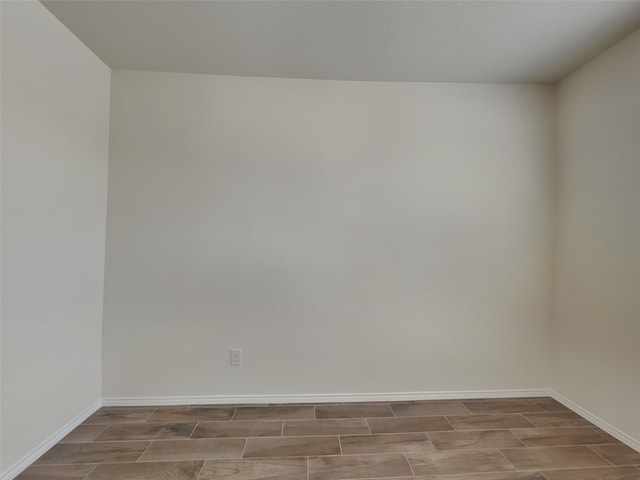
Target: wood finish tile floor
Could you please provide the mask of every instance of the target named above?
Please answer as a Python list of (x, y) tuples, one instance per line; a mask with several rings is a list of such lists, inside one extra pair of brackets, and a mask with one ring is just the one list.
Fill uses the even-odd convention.
[(518, 398), (512, 399), (429, 401), (386, 403), (250, 406), (114, 407), (100, 409), (39, 459), (19, 476), (21, 480), (404, 480), (640, 480), (640, 453), (621, 443), (551, 398)]

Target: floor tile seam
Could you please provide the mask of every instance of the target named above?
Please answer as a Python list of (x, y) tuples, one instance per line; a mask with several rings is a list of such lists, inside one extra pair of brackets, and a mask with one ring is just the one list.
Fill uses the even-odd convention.
[(428, 413), (418, 415), (396, 415), (393, 417), (369, 417), (372, 418), (397, 418), (401, 419), (408, 418), (412, 418), (435, 417), (451, 417), (460, 416), (464, 417), (473, 416), (478, 416), (480, 415), (468, 414), (470, 415), (465, 414), (461, 414), (435, 413), (430, 414)]
[(235, 418), (229, 421), (229, 423), (236, 424), (246, 422), (272, 421), (315, 421), (318, 419), (312, 418), (295, 418), (273, 417), (269, 417), (265, 418), (263, 417), (254, 418), (238, 419)]
[[(527, 446), (517, 447), (518, 446), (499, 447), (469, 448), (436, 449), (437, 452), (454, 452), (467, 451), (486, 450), (490, 449), (513, 450), (531, 450), (549, 448), (556, 448), (579, 447), (590, 447), (590, 445), (550, 445), (548, 446), (537, 446), (531, 447)], [(634, 466), (637, 464), (630, 464), (624, 466)], [(619, 465), (612, 465), (615, 466), (621, 466)]]
[(475, 451), (484, 450), (507, 449), (511, 448), (516, 449), (525, 449), (528, 447), (507, 447), (495, 446), (489, 447), (467, 448), (459, 448), (439, 449), (432, 443), (435, 451), (431, 453), (459, 452)]
[(85, 421), (78, 426), (91, 426), (104, 425), (107, 427), (111, 426), (124, 425), (131, 425), (135, 424), (144, 425), (150, 423), (163, 423), (161, 422), (148, 422), (146, 419), (141, 421), (124, 421), (100, 422), (89, 422)]
[(602, 430), (601, 428), (594, 425), (590, 425), (590, 426), (579, 427), (582, 428), (591, 428), (595, 433), (600, 435), (604, 438), (610, 437), (610, 438), (614, 439), (617, 443), (622, 443), (622, 442), (606, 432), (606, 431)]
[(148, 420), (157, 412), (159, 407), (154, 407), (152, 412), (146, 420)]
[(338, 435), (347, 436), (351, 436), (349, 437), (358, 436), (366, 437), (373, 436), (398, 435), (402, 435), (427, 434), (427, 432), (423, 431), (412, 431), (408, 432), (386, 432), (367, 434), (340, 434)]
[[(513, 470), (498, 470), (476, 471), (459, 471), (453, 472), (436, 474), (434, 475), (439, 478), (442, 477), (442, 480), (447, 480), (447, 477), (453, 475), (478, 475), (501, 474), (526, 473), (531, 472), (536, 472), (540, 470), (533, 470), (529, 469), (525, 470), (519, 470), (514, 468)], [(421, 474), (421, 476), (433, 476), (434, 474), (425, 474)], [(473, 477), (469, 477), (470, 480), (473, 480)]]
[(203, 471), (206, 461), (202, 461), (202, 463), (200, 466), (200, 467), (193, 478), (196, 480), (200, 477), (202, 471)]
[(111, 440), (94, 440), (86, 442), (70, 442), (58, 443), (61, 445), (67, 445), (90, 444), (95, 444), (97, 445), (109, 443), (116, 443), (139, 442), (164, 441), (177, 440), (196, 440), (199, 438), (179, 437), (173, 438), (147, 438), (127, 439), (119, 440), (115, 439)]
[(365, 421), (367, 428), (369, 432), (369, 435), (373, 435), (373, 430), (372, 432), (371, 426), (369, 422), (369, 418), (366, 418)]
[[(502, 431), (509, 431), (514, 429), (513, 427), (498, 427), (484, 428), (458, 429), (453, 424), (454, 430), (438, 431), (442, 433), (449, 432), (453, 433), (468, 432), (470, 433), (475, 432), (479, 432)], [(524, 429), (530, 429), (530, 427), (524, 427)], [(520, 428), (515, 428), (516, 430)]]
[[(399, 455), (406, 456), (410, 454), (415, 454), (419, 455), (422, 454), (435, 453), (433, 452), (400, 451), (395, 452), (388, 452), (366, 453), (358, 452), (360, 453), (329, 453), (325, 454), (319, 453), (307, 454), (308, 457), (318, 458), (335, 457), (346, 457), (369, 456), (394, 455)], [(277, 455), (233, 458), (229, 458), (227, 459), (240, 460), (265, 459), (301, 458), (301, 455), (295, 454), (293, 455)], [(223, 460), (226, 458), (219, 458), (217, 459), (203, 459), (206, 460)], [(153, 460), (156, 461), (176, 461), (174, 460)], [(144, 463), (143, 461), (138, 463)]]
[(333, 403), (325, 404), (314, 404), (315, 408), (336, 407), (348, 407), (352, 408), (363, 407), (387, 407), (391, 410), (393, 410), (392, 405), (399, 405), (399, 403), (395, 402), (377, 403), (379, 402), (342, 402), (344, 403), (332, 404)]
[(372, 432), (371, 435), (395, 434), (400, 434), (423, 433), (436, 433), (459, 432), (474, 432), (474, 430), (454, 430), (449, 429), (447, 430), (418, 430), (402, 431), (380, 432)]
[(153, 442), (154, 441), (149, 441), (146, 447), (142, 453), (140, 455), (135, 462), (135, 463), (140, 462), (145, 453), (148, 451), (151, 446)]
[(487, 451), (494, 450), (492, 451), (509, 450), (526, 450), (526, 447), (485, 447), (483, 448), (469, 448), (459, 449), (437, 450), (434, 452), (406, 452), (409, 454), (424, 455), (422, 454), (439, 453), (453, 452), (459, 453), (472, 452)]
[(94, 464), (91, 469), (87, 472), (87, 474), (82, 477), (82, 480), (86, 480), (93, 472), (96, 469), (97, 465), (98, 464)]
[(416, 475), (412, 465), (407, 456), (407, 455), (406, 451), (403, 455), (406, 461), (413, 476), (415, 477)]
[(225, 457), (203, 458), (181, 458), (161, 459), (141, 460), (134, 463), (139, 464), (147, 464), (164, 463), (187, 462), (196, 462), (203, 461), (201, 462), (212, 461), (226, 461), (224, 460), (235, 461), (248, 460), (251, 458), (245, 459), (240, 457), (230, 456)]
[(446, 416), (444, 418), (447, 423), (451, 428), (452, 430), (456, 430), (454, 426), (449, 420)]
[(540, 472), (560, 471), (581, 470), (589, 470), (608, 469), (612, 469), (610, 468), (617, 469), (622, 468), (629, 467), (633, 468), (633, 466), (614, 466), (608, 465), (602, 466), (579, 466), (563, 467), (559, 467), (539, 469)]
[(516, 465), (508, 459), (504, 453), (502, 452), (500, 448), (497, 449), (497, 451), (508, 463), (510, 465), (514, 468), (515, 471), (520, 471)]
[(383, 419), (400, 418), (404, 418), (402, 417), (398, 417), (394, 415), (385, 415), (383, 416), (356, 416), (344, 417), (340, 416), (330, 417), (324, 417), (314, 419), (316, 420), (338, 420), (355, 419), (378, 418)]
[(246, 437), (245, 440), (243, 447), (243, 449), (240, 456), (241, 459), (246, 458), (244, 457), (246, 450), (249, 439), (249, 437)]
[[(91, 441), (93, 442), (94, 441), (107, 429), (109, 425), (107, 424), (106, 423), (100, 431), (99, 431), (97, 435), (95, 435)], [(59, 443), (63, 443), (61, 440)], [(69, 443), (68, 441), (67, 443)]]
[[(210, 424), (217, 424), (236, 425), (246, 423), (276, 423), (281, 422), (286, 419), (264, 419), (232, 420), (215, 420), (203, 419), (193, 420), (199, 423)], [(162, 422), (152, 422), (155, 423), (164, 423)], [(166, 423), (173, 423), (171, 422), (163, 422)], [(184, 423), (191, 423), (189, 422), (181, 422)], [(172, 422), (175, 423), (181, 423), (179, 422)]]
[(395, 418), (393, 417), (335, 417), (337, 418), (303, 419), (289, 419), (285, 418), (280, 420), (287, 422), (325, 422), (329, 421), (332, 422), (336, 422), (350, 420), (366, 420), (370, 418), (374, 419), (379, 418)]
[[(608, 439), (605, 437), (592, 427), (588, 426), (577, 426), (573, 427), (537, 427), (532, 429), (530, 428), (514, 428), (508, 429), (511, 433), (515, 437), (529, 448), (533, 448), (536, 446), (528, 445), (527, 440), (518, 435), (518, 430), (537, 430), (541, 429), (552, 430), (575, 429), (579, 429), (590, 430), (597, 435), (598, 435), (604, 440)], [(581, 445), (587, 446), (590, 445), (613, 445), (617, 444), (610, 441), (606, 441), (602, 443), (582, 444), (578, 444)], [(563, 445), (554, 445), (557, 446), (565, 446)], [(575, 444), (568, 444), (571, 445), (577, 445)], [(553, 444), (548, 446), (554, 446)]]
[[(528, 445), (524, 440), (520, 440), (525, 443), (524, 448), (537, 448), (570, 447), (587, 447), (607, 445), (619, 445), (614, 443), (580, 443), (560, 444), (552, 445), (554, 444), (546, 445)], [(509, 447), (504, 447), (507, 448)], [(514, 447), (517, 448), (519, 447)]]
[(241, 438), (282, 438), (278, 435), (258, 436), (237, 435), (239, 436), (206, 437), (184, 437), (162, 438), (139, 438), (135, 439), (111, 440), (94, 440), (86, 442), (72, 442), (58, 443), (61, 445), (96, 444), (117, 443), (138, 442), (159, 441), (157, 442), (172, 441), (207, 440), (231, 440)]
[(558, 426), (536, 427), (533, 428), (529, 427), (511, 427), (510, 430), (540, 430), (544, 429), (548, 430), (571, 429), (584, 429), (582, 430), (591, 429), (595, 433), (602, 436), (600, 432), (596, 431), (597, 427), (590, 425), (577, 425), (573, 426), (569, 425), (570, 426)]
[(465, 475), (469, 476), (469, 480), (473, 480), (472, 475), (496, 474), (505, 473), (509, 474), (516, 473), (526, 473), (533, 474), (538, 473), (544, 480), (548, 480), (541, 470), (530, 469), (528, 470), (505, 471), (485, 472), (472, 472), (454, 473), (450, 473), (433, 475), (436, 480), (447, 480), (453, 475), (459, 476), (460, 475)]
[[(472, 417), (495, 416), (523, 416), (530, 415), (530, 413), (516, 412), (507, 412), (505, 413), (472, 413), (468, 415), (456, 414), (445, 414), (440, 416), (451, 417)], [(424, 415), (427, 416), (436, 416), (434, 415)], [(541, 413), (543, 412), (538, 412)]]
[(200, 422), (198, 421), (196, 421), (195, 424), (188, 437), (188, 439), (191, 439), (196, 430), (197, 429)]
[[(632, 466), (633, 467), (638, 465), (637, 463), (623, 464), (624, 465), (614, 464), (614, 463), (592, 448), (591, 447), (595, 445), (587, 445), (587, 449), (588, 448), (593, 452), (604, 460), (609, 464), (614, 467)], [(615, 444), (610, 444), (613, 445), (617, 445)]]
[(431, 446), (432, 447), (434, 452), (438, 452), (439, 451), (435, 444), (429, 435), (429, 433), (439, 433), (437, 432), (420, 432), (423, 433), (425, 436), (427, 441)]
[(464, 409), (468, 412), (469, 412), (469, 415), (473, 415), (473, 413), (470, 408), (468, 408), (464, 401), (460, 401), (460, 403)]
[(163, 420), (147, 421), (141, 424), (145, 425), (168, 424), (185, 424), (197, 422), (212, 422), (231, 423), (231, 420), (212, 420), (200, 417), (197, 417), (186, 420), (169, 421)]
[(306, 435), (292, 435), (281, 437), (283, 436), (265, 436), (255, 437), (251, 436), (245, 437), (234, 437), (232, 438), (263, 439), (285, 439), (306, 438), (325, 437), (330, 438), (342, 436), (354, 436), (347, 434), (336, 434), (328, 433), (330, 434)]
[(543, 410), (537, 411), (522, 411), (497, 411), (475, 412), (471, 411), (471, 415), (475, 416), (480, 415), (499, 415), (520, 414), (525, 415), (542, 414), (557, 413), (561, 412), (548, 412)]
[(193, 419), (190, 421), (164, 421), (150, 422), (138, 423), (116, 424), (112, 424), (106, 425), (105, 431), (107, 428), (122, 427), (130, 427), (134, 425), (141, 427), (149, 426), (150, 427), (162, 425), (171, 426), (178, 426), (196, 424), (201, 421)]
[[(539, 446), (525, 447), (529, 450), (550, 449), (566, 449), (579, 447), (583, 447), (593, 451), (590, 447), (593, 445), (550, 445), (548, 446)], [(523, 447), (498, 447), (504, 450), (514, 449), (515, 450), (523, 450)], [(596, 453), (598, 452), (593, 452)]]
[[(285, 433), (281, 438), (304, 437), (311, 437), (332, 436), (340, 435), (345, 436), (369, 436), (370, 434), (363, 432), (354, 433), (334, 432), (322, 432), (324, 433), (312, 434), (303, 434), (289, 435)], [(264, 438), (263, 436), (259, 438)], [(255, 437), (258, 438), (260, 437)]]
[(424, 414), (422, 415), (408, 415), (400, 416), (376, 417), (350, 417), (352, 418), (356, 418), (379, 419), (398, 419), (419, 418), (426, 418), (441, 417), (445, 418), (448, 416), (455, 416), (457, 415), (435, 414)]
[(78, 466), (87, 465), (118, 464), (122, 464), (145, 463), (149, 462), (141, 462), (138, 460), (130, 460), (128, 461), (106, 461), (98, 462), (94, 461), (80, 462), (69, 462), (47, 463), (44, 462), (40, 463), (34, 463), (29, 466)]
[[(388, 456), (392, 456), (399, 457), (407, 455), (401, 452), (386, 452), (384, 453), (375, 453), (353, 454), (348, 454), (343, 456), (355, 457), (353, 456), (369, 457)], [(341, 455), (332, 454), (334, 455), (307, 455), (307, 457), (311, 459), (318, 458), (324, 458), (329, 456), (334, 457), (340, 457)], [(280, 458), (278, 457), (271, 457), (274, 458)], [(413, 453), (412, 451), (407, 453)]]
[(492, 414), (511, 414), (509, 413), (518, 414), (536, 414), (553, 413), (546, 410), (542, 407), (536, 406), (539, 410), (524, 409), (513, 409), (513, 411), (502, 411), (499, 409), (487, 411), (475, 411), (465, 402), (461, 402), (464, 407), (473, 415)]

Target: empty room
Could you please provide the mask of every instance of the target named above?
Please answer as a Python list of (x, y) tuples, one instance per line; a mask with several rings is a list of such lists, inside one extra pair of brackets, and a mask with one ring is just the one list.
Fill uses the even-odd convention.
[(640, 480), (640, 0), (299, 0), (1, 0), (1, 171), (0, 480)]

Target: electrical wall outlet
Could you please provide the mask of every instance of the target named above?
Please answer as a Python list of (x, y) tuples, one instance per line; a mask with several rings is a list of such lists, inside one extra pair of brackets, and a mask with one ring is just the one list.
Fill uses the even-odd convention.
[(231, 348), (230, 351), (230, 362), (232, 366), (238, 366), (242, 365), (242, 350), (239, 348)]

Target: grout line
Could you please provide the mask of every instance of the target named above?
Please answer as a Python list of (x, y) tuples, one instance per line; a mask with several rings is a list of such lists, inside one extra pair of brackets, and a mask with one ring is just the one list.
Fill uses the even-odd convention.
[(460, 403), (463, 407), (468, 413), (469, 415), (473, 415), (473, 413), (466, 405), (464, 400), (460, 400)]
[(149, 442), (146, 448), (145, 449), (135, 461), (134, 463), (140, 462), (140, 461), (145, 453), (148, 451), (151, 446), (153, 442), (154, 441), (149, 441)]
[[(97, 438), (106, 430), (109, 425), (105, 424), (102, 429), (98, 432), (98, 434), (94, 436), (94, 438), (90, 441), (92, 442), (96, 441)], [(75, 443), (76, 442), (71, 442), (73, 443)], [(70, 442), (66, 442), (69, 443), (71, 443)], [(60, 443), (62, 442), (57, 442)]]
[(515, 471), (520, 471), (517, 467), (517, 466), (512, 463), (504, 454), (500, 448), (497, 448), (496, 450), (508, 463), (514, 467)]
[(443, 417), (447, 423), (451, 428), (452, 429), (448, 431), (456, 431), (457, 429), (451, 422), (448, 417), (449, 416), (445, 416)]
[(240, 458), (240, 459), (244, 459), (244, 456), (248, 442), (249, 437), (246, 437), (242, 452)]
[(403, 453), (404, 458), (408, 465), (413, 476), (415, 477), (416, 475), (414, 470), (413, 467), (408, 459), (408, 458), (406, 453)]
[(204, 466), (206, 462), (206, 460), (203, 460), (200, 468), (196, 474), (195, 477), (196, 480), (199, 479), (200, 476), (204, 468)]
[(592, 448), (590, 447), (592, 446), (587, 446), (587, 448), (594, 453), (604, 460), (609, 464), (612, 466), (616, 467), (617, 465), (614, 464)]
[(429, 437), (429, 433), (434, 433), (432, 432), (422, 432), (425, 436), (428, 443), (433, 447), (433, 451), (435, 452), (439, 452), (440, 451), (433, 442), (430, 436)]
[(193, 438), (193, 435), (197, 429), (200, 423), (200, 421), (197, 421), (188, 438), (191, 439)]
[(94, 464), (92, 468), (90, 469), (86, 475), (82, 477), (82, 480), (86, 480), (93, 472), (96, 469), (97, 465), (98, 464)]

